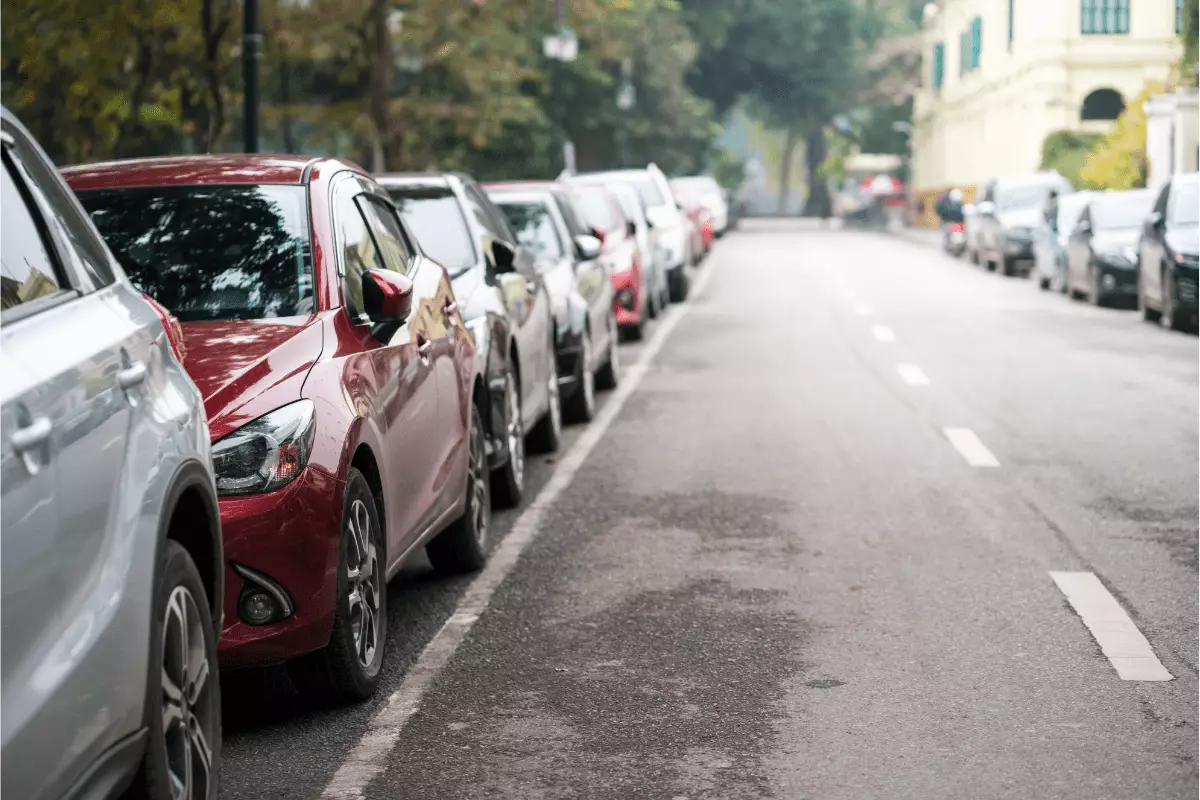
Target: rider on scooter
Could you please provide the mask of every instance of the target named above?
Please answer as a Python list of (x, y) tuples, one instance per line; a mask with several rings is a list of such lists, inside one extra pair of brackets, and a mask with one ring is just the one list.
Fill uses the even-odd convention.
[(958, 233), (961, 233), (964, 220), (963, 211), (963, 195), (961, 190), (954, 187), (940, 197), (935, 206), (935, 210), (942, 222), (943, 242), (943, 249), (951, 251), (951, 229), (953, 225), (958, 225)]

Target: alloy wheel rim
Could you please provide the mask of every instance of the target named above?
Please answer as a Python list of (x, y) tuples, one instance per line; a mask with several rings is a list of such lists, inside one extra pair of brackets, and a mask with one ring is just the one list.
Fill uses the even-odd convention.
[(370, 514), (364, 500), (357, 498), (353, 502), (347, 524), (348, 541), (347, 552), (347, 584), (349, 617), (356, 656), (360, 665), (371, 675), (377, 667), (377, 658), (380, 652), (382, 617), (380, 613), (380, 602), (382, 594), (381, 575)]
[(582, 387), (586, 407), (590, 410), (594, 405), (594, 375), (590, 366), (591, 358), (591, 347), (590, 336), (585, 335), (581, 352), (582, 382)]
[(521, 485), (523, 481), (524, 459), (524, 438), (522, 433), (520, 396), (517, 390), (515, 378), (510, 371), (507, 377), (506, 384), (506, 391), (508, 407), (507, 442), (512, 474), (517, 485)]
[(486, 539), (490, 515), (490, 502), (488, 478), (486, 467), (482, 428), (480, 424), (478, 412), (474, 412), (469, 451), (468, 479), (471, 496), (473, 522), (477, 541), (482, 545)]
[(562, 415), (560, 393), (558, 379), (557, 362), (555, 356), (551, 352), (548, 387), (549, 395), (549, 412), (551, 416), (551, 424), (556, 437), (560, 432), (562, 425)]
[(162, 725), (167, 757), (168, 783), (173, 800), (188, 800), (208, 797), (212, 783), (212, 762), (213, 712), (211, 698), (213, 677), (211, 673), (202, 621), (195, 598), (186, 586), (175, 586), (168, 599), (163, 625), (161, 679), (162, 701)]

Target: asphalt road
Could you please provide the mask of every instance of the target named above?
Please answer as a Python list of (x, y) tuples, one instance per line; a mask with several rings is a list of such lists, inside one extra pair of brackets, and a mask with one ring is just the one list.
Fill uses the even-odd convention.
[[(813, 798), (1081, 798), (1192, 798), (1197, 795), (1197, 623), (1198, 339), (1141, 323), (1134, 312), (1091, 308), (950, 259), (928, 246), (881, 234), (823, 230), (793, 222), (752, 220), (719, 244), (698, 275), (703, 290), (641, 345), (623, 347), (626, 382), (590, 429), (572, 429), (560, 454), (531, 465), (536, 510), (498, 515), (492, 564), (468, 593), (469, 579), (445, 580), (414, 563), (391, 585), (389, 599), (391, 650), (378, 700), (348, 709), (308, 708), (271, 673), (225, 681), (226, 721), (222, 798)], [(1080, 614), (1099, 631), (1134, 626), (1173, 681), (1123, 680)], [(1072, 606), (1050, 572), (1094, 573), (1099, 593), (1125, 610), (1096, 622), (1100, 601)]]

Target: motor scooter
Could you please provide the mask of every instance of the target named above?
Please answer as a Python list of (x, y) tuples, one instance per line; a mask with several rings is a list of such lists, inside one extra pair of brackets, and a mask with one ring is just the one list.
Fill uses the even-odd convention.
[(955, 257), (959, 257), (965, 252), (966, 246), (966, 236), (964, 223), (960, 222), (946, 223), (943, 227), (943, 245), (944, 249)]

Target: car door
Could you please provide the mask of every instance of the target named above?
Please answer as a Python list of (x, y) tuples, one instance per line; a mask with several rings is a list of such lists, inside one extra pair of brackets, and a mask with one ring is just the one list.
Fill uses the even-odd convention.
[(1155, 307), (1161, 307), (1163, 295), (1161, 264), (1164, 260), (1165, 250), (1162, 233), (1166, 230), (1166, 217), (1171, 187), (1169, 182), (1161, 191), (1153, 207), (1151, 214), (1144, 223), (1139, 249), (1139, 274), (1142, 296), (1150, 300)]
[(3, 300), (0, 312), (3, 358), (3, 426), (0, 456), (3, 486), (3, 645), (2, 649), (4, 761), (23, 764), (13, 780), (39, 774), (41, 783), (18, 789), (5, 778), (4, 795), (33, 797), (44, 791), (57, 791), (118, 738), (139, 726), (143, 689), (96, 691), (125, 666), (132, 630), (113, 621), (120, 578), (104, 571), (127, 533), (115, 518), (127, 447), (137, 446), (131, 435), (132, 409), (140, 404), (157, 320), (148, 306), (141, 315), (129, 303), (143, 303), (131, 286), (114, 278), (108, 254), (69, 191), (25, 133), (5, 126), (3, 152)]
[(551, 345), (551, 314), (548, 295), (532, 254), (518, 242), (501, 213), (473, 181), (465, 178), (462, 182), (465, 203), (474, 220), (483, 231), (489, 267), (494, 273), (495, 265), (490, 253), (491, 240), (500, 240), (515, 250), (513, 270), (495, 274), (517, 341), (518, 353), (522, 355), (521, 370), (521, 389), (523, 424), (525, 429), (546, 410), (549, 399), (548, 385), (550, 360), (545, 356)]
[(342, 279), (343, 319), (348, 345), (343, 364), (343, 380), (352, 405), (369, 419), (383, 451), (375, 454), (383, 474), (384, 496), (389, 558), (398, 559), (421, 531), (421, 523), (432, 515), (436, 502), (435, 475), (440, 447), (438, 387), (432, 357), (428, 315), (418, 313), (421, 305), (433, 302), (425, 284), (426, 297), (419, 296), (414, 280), (413, 310), (407, 321), (393, 331), (378, 332), (365, 313), (362, 298), (362, 275), (369, 269), (388, 269), (388, 265), (367, 221), (365, 199), (370, 194), (357, 176), (348, 173), (333, 183), (331, 202), (339, 271)]
[(587, 305), (594, 346), (593, 351), (599, 358), (609, 346), (608, 337), (615, 334), (608, 322), (612, 313), (612, 292), (611, 277), (605, 260), (601, 258), (582, 259), (575, 243), (575, 236), (591, 235), (565, 193), (552, 192), (566, 233), (564, 238), (575, 262), (575, 271), (578, 290)]
[(1073, 290), (1086, 288), (1086, 278), (1090, 257), (1091, 217), (1090, 208), (1085, 208), (1080, 215), (1068, 241), (1067, 262), (1067, 283), (1069, 290)]

